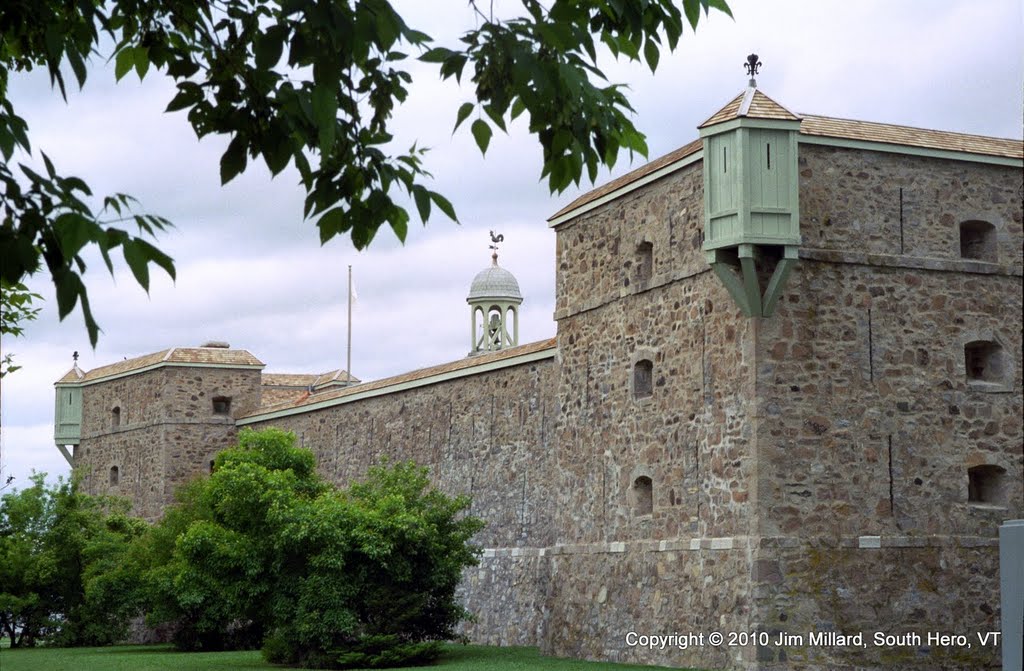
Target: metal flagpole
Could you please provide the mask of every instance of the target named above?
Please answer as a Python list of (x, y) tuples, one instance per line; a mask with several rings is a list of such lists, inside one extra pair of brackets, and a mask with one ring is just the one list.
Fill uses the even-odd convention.
[(348, 325), (347, 348), (346, 379), (346, 386), (351, 385), (352, 378), (351, 367), (352, 324), (352, 266), (348, 265)]

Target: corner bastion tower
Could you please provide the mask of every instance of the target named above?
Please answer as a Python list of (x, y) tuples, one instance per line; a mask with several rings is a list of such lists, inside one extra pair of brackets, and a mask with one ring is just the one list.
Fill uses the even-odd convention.
[[(140, 515), (157, 518), (176, 484), (207, 471), (209, 458), (243, 426), (288, 428), (316, 454), (321, 472), (340, 483), (359, 477), (382, 455), (428, 464), (439, 488), (473, 496), (473, 512), (489, 523), (476, 539), (484, 549), (482, 563), (464, 575), (462, 597), (477, 619), (464, 630), (473, 641), (538, 646), (548, 655), (718, 669), (963, 669), (995, 666), (1000, 647), (980, 644), (975, 633), (1000, 630), (997, 529), (1003, 519), (1024, 517), (1024, 446), (1021, 344), (1024, 149), (1018, 141), (795, 113), (756, 86), (757, 57), (751, 59), (751, 84), (700, 126), (698, 139), (580, 197), (551, 217), (556, 247), (556, 339), (519, 345), (516, 326), (521, 292), (495, 264), (476, 277), (467, 300), (472, 314), (471, 356), (381, 380), (341, 387), (348, 374), (274, 375), (247, 351), (216, 347), (176, 348), (86, 372), (75, 368), (57, 384), (56, 439), (74, 447), (74, 466), (86, 472), (88, 491), (126, 494)], [(969, 635), (972, 648), (913, 642), (930, 632)], [(692, 635), (660, 648), (638, 645), (640, 635)], [(875, 646), (874, 632), (894, 637)]]

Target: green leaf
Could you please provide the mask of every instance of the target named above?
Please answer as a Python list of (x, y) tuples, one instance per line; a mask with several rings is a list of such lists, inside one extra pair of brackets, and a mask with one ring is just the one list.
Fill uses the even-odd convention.
[(328, 211), (320, 218), (316, 224), (320, 232), (320, 237), (321, 245), (325, 243), (340, 233), (346, 232), (351, 226), (350, 220), (345, 210), (339, 206)]
[(429, 218), (431, 210), (431, 204), (430, 195), (427, 189), (417, 184), (413, 189), (413, 195), (421, 221), (425, 224)]
[(272, 68), (279, 62), (282, 54), (284, 40), (288, 33), (287, 25), (276, 25), (271, 27), (265, 32), (257, 36), (254, 41), (254, 51), (256, 67), (264, 70)]
[(405, 242), (408, 230), (407, 217), (397, 217), (390, 220), (390, 225), (396, 236), (403, 243)]
[(439, 193), (431, 191), (429, 192), (432, 202), (446, 215), (453, 221), (458, 222), (458, 220), (454, 208), (450, 202)]
[(326, 155), (331, 153), (335, 144), (338, 103), (333, 87), (321, 84), (316, 86), (313, 90), (311, 99), (314, 122), (318, 129), (318, 142), (321, 153)]
[(226, 184), (245, 169), (247, 162), (246, 147), (246, 143), (240, 135), (236, 135), (230, 143), (220, 162), (220, 172), (222, 184)]
[(202, 99), (202, 89), (194, 82), (187, 81), (178, 84), (179, 91), (166, 107), (165, 112), (174, 112), (194, 105)]
[(696, 30), (700, 16), (700, 0), (683, 0), (684, 11), (692, 29)]
[(126, 239), (122, 246), (124, 258), (139, 285), (148, 293), (149, 289), (149, 274), (146, 254), (144, 250), (138, 247), (134, 239)]
[(721, 11), (726, 14), (731, 18), (735, 18), (725, 0), (708, 0), (708, 7)]
[(482, 154), (485, 155), (492, 135), (492, 131), (489, 125), (481, 119), (476, 119), (471, 126), (471, 131)]
[(115, 62), (115, 77), (118, 82), (134, 67), (134, 51), (132, 47), (123, 47), (117, 54)]
[(513, 120), (522, 114), (526, 109), (525, 103), (518, 97), (512, 102), (510, 114), (510, 118)]
[(78, 82), (80, 88), (84, 85), (87, 75), (86, 67), (82, 57), (77, 48), (73, 46), (69, 46), (66, 52), (70, 64)]
[(62, 255), (67, 259), (75, 257), (86, 243), (95, 239), (98, 232), (99, 226), (79, 213), (63, 213), (54, 220), (54, 228), (57, 234)]
[(436, 47), (419, 56), (420, 61), (431, 63), (442, 63), (458, 52), (442, 47)]
[(458, 128), (472, 112), (476, 104), (469, 102), (467, 102), (461, 105), (457, 113), (457, 118), (456, 123), (453, 129), (453, 134)]
[(133, 54), (134, 66), (141, 82), (143, 80), (150, 66), (149, 51), (148, 47), (134, 47)]
[(655, 41), (648, 37), (645, 43), (644, 51), (646, 59), (652, 73), (656, 71), (659, 62), (660, 54), (659, 49)]

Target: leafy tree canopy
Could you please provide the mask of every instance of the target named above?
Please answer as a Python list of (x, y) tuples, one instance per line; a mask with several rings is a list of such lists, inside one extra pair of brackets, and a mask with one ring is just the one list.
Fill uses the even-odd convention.
[(7, 95), (10, 72), (44, 67), (62, 96), (66, 96), (65, 64), (80, 87), (86, 81), (89, 63), (109, 37), (118, 78), (158, 71), (176, 81), (177, 91), (166, 110), (185, 114), (199, 138), (215, 133), (231, 138), (219, 164), (222, 183), (229, 182), (255, 160), (262, 160), (274, 175), (294, 164), (306, 193), (304, 216), (315, 220), (323, 243), (342, 233), (363, 249), (385, 224), (404, 241), (410, 217), (401, 200), (410, 197), (424, 223), (436, 209), (456, 220), (451, 201), (428, 187), (422, 147), (391, 154), (389, 121), (396, 106), (405, 102), (412, 78), (404, 62), (411, 56), (438, 66), (441, 77), (473, 85), (476, 102), (464, 103), (455, 113), (456, 129), (478, 111), (468, 130), (485, 153), (495, 127), (504, 131), (511, 120), (523, 115), (542, 146), (542, 175), (556, 192), (587, 175), (593, 181), (600, 165), (613, 166), (621, 149), (646, 155), (645, 140), (626, 115), (632, 109), (621, 87), (608, 83), (598, 64), (598, 46), (656, 69), (663, 51), (675, 49), (687, 23), (693, 28), (711, 8), (730, 13), (725, 0), (520, 0), (522, 15), (499, 20), (470, 0), (478, 26), (465, 32), (458, 45), (436, 46), (430, 36), (409, 26), (387, 0), (168, 0), (162, 3), (133, 0), (8, 0), (0, 11), (0, 279), (14, 285), (45, 267), (55, 284), (59, 315), (62, 319), (80, 304), (92, 344), (99, 336), (82, 279), (85, 245), (96, 245), (109, 269), (111, 253), (119, 249), (139, 284), (148, 289), (151, 264), (174, 276), (174, 262), (146, 239), (171, 224), (159, 216), (135, 212), (135, 201), (123, 193), (104, 197), (99, 212), (88, 204), (93, 193), (81, 178), (62, 175), (43, 153), (44, 172), (12, 160), (31, 151), (28, 129)]
[(145, 522), (127, 517), (127, 501), (90, 497), (79, 492), (77, 480), (61, 481), (49, 488), (44, 484), (44, 474), (34, 474), (31, 487), (0, 497), (0, 633), (10, 640), (12, 647), (33, 646), (40, 640), (63, 645), (94, 645), (110, 643), (125, 637), (126, 621), (121, 590), (108, 591), (112, 583), (96, 584), (98, 579), (120, 563), (134, 539), (139, 537), (146, 528)]
[(183, 649), (218, 649), (262, 644), (269, 661), (321, 668), (385, 666), (432, 658), (439, 653), (439, 642), (454, 637), (456, 625), (467, 615), (454, 597), (463, 568), (475, 564), (478, 550), (468, 542), (483, 523), (464, 514), (469, 502), (465, 497), (449, 497), (431, 488), (425, 469), (406, 463), (372, 468), (365, 481), (339, 491), (316, 475), (312, 452), (294, 446), (295, 435), (271, 429), (259, 432), (242, 431), (238, 446), (218, 454), (213, 473), (182, 490), (180, 501), (141, 543), (149, 568), (142, 571), (150, 623), (174, 623), (176, 644)]

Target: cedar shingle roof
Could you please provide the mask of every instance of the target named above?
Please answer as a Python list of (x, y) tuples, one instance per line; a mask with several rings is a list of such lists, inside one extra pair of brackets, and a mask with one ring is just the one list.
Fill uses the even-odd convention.
[(261, 368), (265, 365), (246, 350), (201, 347), (193, 348), (176, 347), (107, 365), (86, 372), (75, 380), (68, 377), (74, 372), (70, 371), (58, 383), (78, 382), (85, 383), (104, 378), (123, 374), (158, 365), (186, 365), (190, 364), (211, 365), (245, 368), (257, 367)]
[(697, 128), (703, 128), (740, 117), (781, 120), (798, 121), (799, 117), (777, 103), (758, 89), (747, 89), (713, 115)]
[(623, 187), (701, 150), (702, 146), (702, 141), (698, 139), (674, 151), (655, 159), (640, 167), (581, 196), (557, 212), (548, 219), (549, 221), (588, 203), (598, 199)]
[(264, 405), (257, 411), (247, 416), (251, 417), (271, 412), (296, 408), (313, 403), (342, 398), (346, 396), (389, 387), (434, 376), (483, 365), (519, 356), (554, 348), (556, 344), (556, 338), (540, 341), (484, 355), (463, 358), (456, 361), (421, 369), (389, 378), (336, 389), (328, 389), (312, 395), (305, 395), (298, 399), (270, 406)]
[[(750, 102), (746, 117), (786, 120), (801, 120), (800, 135), (827, 137), (959, 152), (1015, 159), (1024, 159), (1024, 141), (918, 128), (889, 124), (851, 120), (814, 115), (795, 115), (756, 89)], [(658, 170), (674, 163), (701, 150), (701, 140), (696, 140), (582, 195), (549, 217), (548, 221), (552, 221), (629, 185)], [(746, 91), (733, 99), (700, 126), (701, 128), (740, 117)]]
[(1024, 141), (917, 128), (905, 126), (810, 115), (803, 115), (800, 131), (802, 135), (820, 136), (885, 143), (1020, 159), (1024, 158)]

